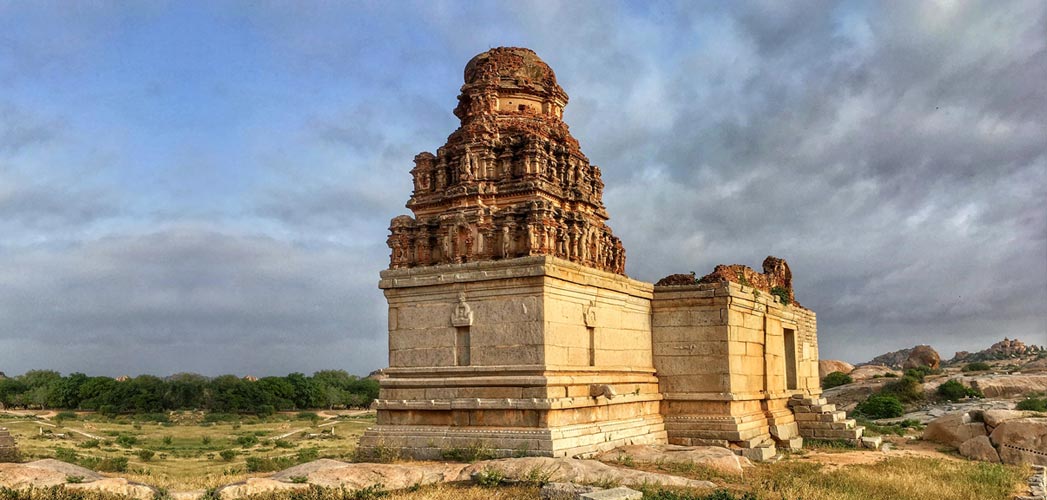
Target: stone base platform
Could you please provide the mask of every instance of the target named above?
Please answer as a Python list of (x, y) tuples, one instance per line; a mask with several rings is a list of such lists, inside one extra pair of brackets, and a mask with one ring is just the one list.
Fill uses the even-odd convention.
[(479, 427), (459, 428), (443, 426), (376, 426), (368, 429), (360, 439), (360, 449), (364, 456), (381, 454), (388, 450), (405, 457), (423, 460), (439, 460), (447, 453), (456, 450), (468, 450), (499, 458), (526, 456), (566, 457), (587, 456), (627, 445), (665, 443), (666, 435), (660, 415), (589, 424), (578, 424), (545, 429), (523, 428), (487, 428)]

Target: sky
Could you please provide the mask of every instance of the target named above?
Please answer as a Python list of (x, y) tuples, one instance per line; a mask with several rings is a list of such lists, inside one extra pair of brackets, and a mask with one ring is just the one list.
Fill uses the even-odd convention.
[(706, 274), (717, 264), (738, 263), (758, 268), (767, 254), (785, 258), (792, 268), (797, 300), (817, 313), (821, 358), (861, 362), (886, 351), (930, 343), (947, 359), (957, 350), (979, 350), (1005, 337), (1047, 345), (1047, 1), (784, 2), (527, 2), (328, 2), (294, 1), (61, 2), (0, 0), (0, 370), (11, 375), (42, 368), (101, 375), (190, 372), (262, 376), (340, 368), (361, 375), (387, 365), (385, 300), (377, 286), (379, 271), (388, 266), (387, 229), (390, 218), (407, 212), (414, 154), (439, 148), (459, 123), (452, 113), (467, 60), (493, 46), (529, 46), (552, 67), (570, 98), (564, 118), (590, 160), (602, 169), (610, 225), (627, 248), (627, 274), (650, 283), (675, 272)]

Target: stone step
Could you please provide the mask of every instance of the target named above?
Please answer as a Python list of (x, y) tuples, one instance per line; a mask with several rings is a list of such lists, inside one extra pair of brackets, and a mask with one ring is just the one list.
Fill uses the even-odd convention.
[(879, 436), (873, 437), (861, 437), (860, 440), (862, 447), (871, 449), (878, 450), (882, 444), (883, 438)]
[(753, 461), (766, 461), (771, 459), (777, 455), (777, 449), (773, 444), (768, 446), (764, 446), (752, 448), (747, 448), (735, 450), (736, 453)]

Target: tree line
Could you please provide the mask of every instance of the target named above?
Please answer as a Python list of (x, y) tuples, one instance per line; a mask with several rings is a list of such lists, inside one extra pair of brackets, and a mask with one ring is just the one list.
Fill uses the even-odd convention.
[(189, 373), (182, 373), (163, 378), (151, 375), (115, 378), (72, 373), (66, 376), (51, 370), (32, 370), (16, 377), (0, 378), (0, 403), (6, 408), (24, 408), (90, 410), (112, 415), (126, 413), (154, 413), (176, 410), (202, 410), (214, 412), (266, 415), (279, 411), (345, 407), (365, 407), (378, 397), (378, 381), (358, 377), (341, 370), (323, 370), (308, 376), (301, 373), (292, 373), (283, 377), (274, 376), (258, 378), (227, 375), (212, 377)]

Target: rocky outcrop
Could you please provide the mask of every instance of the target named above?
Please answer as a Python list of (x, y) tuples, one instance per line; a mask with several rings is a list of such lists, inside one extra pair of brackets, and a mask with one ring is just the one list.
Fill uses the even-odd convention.
[(626, 460), (637, 463), (658, 463), (693, 464), (705, 466), (727, 472), (741, 474), (744, 467), (753, 466), (749, 460), (734, 453), (730, 450), (722, 447), (710, 446), (647, 445), (631, 445), (618, 448), (595, 456), (597, 460), (614, 463)]
[(66, 484), (64, 488), (75, 491), (83, 491), (105, 493), (120, 496), (126, 498), (132, 498), (140, 500), (153, 500), (156, 496), (157, 490), (151, 487), (145, 485), (133, 483), (124, 478), (104, 478), (98, 480), (82, 483), (71, 484)]
[(829, 373), (838, 372), (849, 374), (854, 370), (854, 366), (846, 362), (837, 360), (819, 360), (819, 378), (824, 379)]
[(873, 359), (866, 363), (859, 364), (858, 367), (869, 365), (880, 365), (895, 369), (901, 369), (903, 363), (908, 359), (912, 349), (909, 348), (882, 354), (873, 358)]
[(884, 377), (889, 374), (896, 377), (900, 377), (902, 373), (883, 365), (860, 365), (853, 369), (849, 374), (855, 381), (870, 379), (880, 377)]
[(1047, 418), (1021, 418), (1002, 422), (994, 429), (989, 437), (991, 441), (997, 448), (1002, 462), (1010, 464), (1022, 464), (1047, 465)]
[(539, 474), (544, 480), (557, 482), (598, 483), (611, 480), (620, 484), (641, 486), (645, 484), (699, 488), (715, 488), (713, 483), (664, 474), (653, 473), (611, 466), (597, 461), (566, 458), (534, 457), (485, 461), (467, 466), (459, 476), (459, 480), (467, 480), (480, 471), (495, 471), (510, 480), (525, 480)]
[[(107, 478), (89, 469), (53, 459), (46, 459), (24, 464), (5, 463), (0, 465), (0, 487), (16, 490), (62, 487), (66, 489), (99, 492), (144, 500), (152, 500), (158, 491), (150, 486), (131, 482), (123, 478)], [(69, 483), (71, 477), (79, 478), (80, 483)]]
[(925, 430), (923, 439), (944, 444), (958, 448), (961, 455), (973, 459), (1011, 464), (1047, 465), (1047, 417), (1030, 417), (1036, 413), (994, 409), (983, 412), (979, 410), (947, 414), (931, 422)]
[(1028, 394), (1047, 392), (1047, 374), (1031, 374), (1027, 375), (993, 375), (974, 377), (970, 379), (969, 385), (979, 390), (986, 398), (1001, 398), (1018, 396)]
[[(668, 475), (615, 467), (593, 460), (541, 457), (526, 457), (483, 461), (472, 464), (450, 463), (407, 463), (397, 464), (349, 463), (326, 459), (299, 465), (279, 472), (268, 478), (252, 478), (240, 483), (226, 486), (217, 490), (223, 500), (231, 500), (257, 494), (306, 488), (310, 485), (357, 490), (380, 484), (384, 490), (396, 490), (435, 483), (471, 481), (478, 473), (496, 473), (508, 481), (534, 481), (538, 479), (548, 482), (597, 483), (612, 481), (620, 484), (633, 485), (654, 484), (701, 488), (714, 488), (714, 483)], [(724, 466), (728, 459), (721, 453), (706, 452), (709, 463)], [(308, 483), (293, 483), (291, 478), (305, 477)], [(737, 464), (748, 463), (745, 459), (734, 458)], [(723, 449), (726, 454), (734, 455), (729, 450)]]
[(933, 369), (938, 369), (940, 366), (940, 355), (932, 348), (928, 345), (918, 345), (911, 350), (908, 357), (902, 364), (902, 369), (911, 369), (923, 367), (927, 367)]
[(1017, 339), (1004, 338), (1002, 341), (995, 343), (987, 349), (973, 353), (962, 351), (956, 353), (949, 363), (968, 363), (978, 361), (984, 361), (1014, 358), (1039, 354), (1047, 351), (1045, 347), (1032, 344), (1028, 345)]

